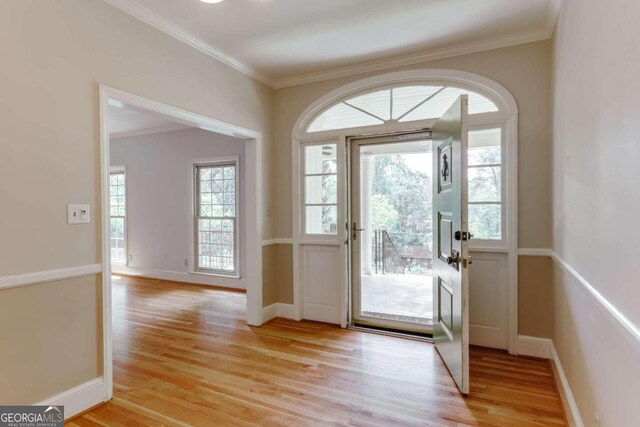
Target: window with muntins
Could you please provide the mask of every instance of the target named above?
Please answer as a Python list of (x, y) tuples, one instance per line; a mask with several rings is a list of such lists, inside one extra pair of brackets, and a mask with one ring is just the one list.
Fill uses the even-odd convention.
[(439, 118), (453, 103), (461, 94), (469, 94), (469, 115), (494, 112), (500, 111), (495, 103), (481, 94), (465, 89), (447, 85), (411, 85), (388, 88), (354, 96), (344, 100), (328, 108), (313, 119), (307, 129), (309, 133), (366, 126), (379, 125), (395, 122), (406, 122)]
[(118, 263), (126, 263), (126, 240), (125, 236), (126, 224), (126, 195), (125, 174), (124, 170), (110, 173), (110, 241), (111, 261)]
[(503, 181), (502, 128), (469, 131), (468, 166), (468, 214), (469, 230), (472, 234), (474, 240), (501, 240), (503, 233), (502, 221), (503, 211)]
[(322, 144), (306, 145), (303, 152), (304, 158), (304, 171), (303, 175), (304, 197), (304, 228), (305, 234), (318, 235), (337, 235), (337, 219), (338, 215), (337, 196), (338, 181), (337, 176), (337, 146), (334, 142), (330, 144)]
[(226, 163), (199, 165), (195, 165), (196, 187), (196, 204), (195, 208), (196, 218), (196, 248), (195, 267), (197, 271), (216, 273), (227, 275), (237, 275), (238, 269), (236, 240), (237, 234), (237, 173), (236, 162), (224, 162)]

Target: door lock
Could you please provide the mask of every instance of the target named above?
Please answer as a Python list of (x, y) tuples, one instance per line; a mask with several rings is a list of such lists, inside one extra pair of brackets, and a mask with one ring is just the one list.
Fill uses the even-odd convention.
[(451, 266), (457, 270), (459, 270), (460, 257), (460, 253), (458, 251), (452, 250), (452, 255), (447, 257), (447, 264)]
[(456, 231), (454, 234), (454, 236), (455, 240), (460, 241), (460, 240), (465, 241), (470, 240), (473, 236), (471, 233), (467, 232)]
[(355, 222), (353, 222), (352, 229), (352, 238), (353, 240), (357, 240), (357, 233), (366, 230), (363, 228), (357, 228), (357, 223)]
[(464, 269), (465, 268), (469, 268), (467, 267), (473, 263), (473, 258), (471, 256), (467, 256), (469, 257), (463, 259), (462, 261)]

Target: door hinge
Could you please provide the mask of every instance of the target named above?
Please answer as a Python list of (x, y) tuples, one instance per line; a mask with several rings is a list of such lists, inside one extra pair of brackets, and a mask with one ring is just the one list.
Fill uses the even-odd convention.
[(471, 233), (464, 231), (465, 232), (457, 231), (454, 234), (454, 236), (455, 240), (460, 241), (460, 240), (465, 241), (466, 241), (470, 240), (473, 236)]

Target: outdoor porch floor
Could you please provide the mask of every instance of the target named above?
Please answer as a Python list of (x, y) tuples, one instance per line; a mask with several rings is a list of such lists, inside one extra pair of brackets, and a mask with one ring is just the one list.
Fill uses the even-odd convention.
[(362, 274), (361, 279), (361, 310), (363, 315), (376, 318), (423, 323), (431, 323), (433, 298), (432, 293), (432, 276), (428, 275), (404, 274), (374, 274), (368, 275)]

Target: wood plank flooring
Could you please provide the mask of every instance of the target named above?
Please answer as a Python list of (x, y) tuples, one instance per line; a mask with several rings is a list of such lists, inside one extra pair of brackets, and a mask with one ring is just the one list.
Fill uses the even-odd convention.
[(69, 426), (158, 426), (163, 425), (234, 426), (239, 425), (274, 426), (342, 425), (359, 426), (566, 426), (562, 405), (548, 361), (511, 356), (501, 351), (473, 347), (471, 354), (471, 395), (465, 398), (460, 395), (432, 345), (424, 342), (349, 330), (314, 322), (277, 319), (259, 328), (248, 327), (245, 322), (245, 294), (237, 292), (156, 280), (122, 277), (113, 277), (113, 323), (115, 396), (111, 401), (68, 422)]

